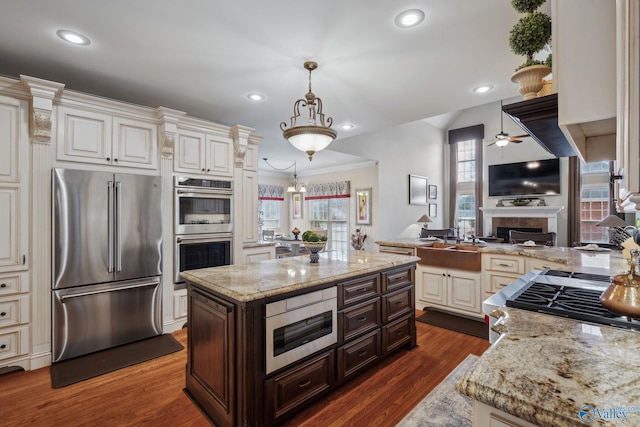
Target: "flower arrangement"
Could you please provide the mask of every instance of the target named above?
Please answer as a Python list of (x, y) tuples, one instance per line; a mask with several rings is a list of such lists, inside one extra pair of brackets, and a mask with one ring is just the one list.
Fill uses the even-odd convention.
[(359, 228), (355, 230), (355, 233), (351, 234), (351, 243), (352, 247), (356, 250), (362, 250), (364, 245), (364, 243), (367, 237), (367, 235), (362, 233), (360, 229)]
[(293, 236), (294, 234), (294, 239), (297, 240), (298, 240), (298, 237), (300, 233), (300, 231), (296, 226), (292, 231)]

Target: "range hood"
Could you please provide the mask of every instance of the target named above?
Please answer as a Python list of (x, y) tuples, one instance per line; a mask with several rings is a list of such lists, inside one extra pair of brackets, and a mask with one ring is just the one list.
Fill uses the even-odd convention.
[(558, 95), (555, 93), (553, 94), (503, 106), (502, 110), (512, 119), (539, 144), (546, 150), (557, 157), (570, 157), (579, 155), (574, 147), (567, 139), (558, 125)]

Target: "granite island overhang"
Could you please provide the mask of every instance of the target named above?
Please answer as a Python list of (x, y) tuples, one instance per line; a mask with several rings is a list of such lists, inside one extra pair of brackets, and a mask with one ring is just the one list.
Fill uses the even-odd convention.
[(415, 305), (415, 270), (418, 257), (374, 252), (350, 251), (346, 254), (324, 253), (317, 264), (311, 264), (308, 255), (265, 261), (253, 264), (224, 266), (183, 272), (188, 292), (188, 331), (186, 381), (186, 392), (216, 426), (266, 426), (277, 425), (376, 364), (389, 355), (403, 349), (410, 350), (416, 346)]

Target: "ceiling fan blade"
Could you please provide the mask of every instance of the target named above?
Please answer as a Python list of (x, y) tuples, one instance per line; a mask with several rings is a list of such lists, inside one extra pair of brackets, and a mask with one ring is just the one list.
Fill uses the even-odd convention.
[(523, 134), (521, 135), (515, 135), (510, 138), (515, 139), (529, 137), (531, 136), (528, 134)]
[(509, 143), (521, 143), (522, 141), (523, 140), (509, 139)]
[(487, 147), (489, 147), (495, 144), (497, 142), (495, 141), (486, 146)]

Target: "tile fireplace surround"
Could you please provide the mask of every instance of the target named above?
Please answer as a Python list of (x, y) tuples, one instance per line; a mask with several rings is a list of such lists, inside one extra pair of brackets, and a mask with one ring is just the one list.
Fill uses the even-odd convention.
[(496, 235), (497, 227), (515, 227), (542, 228), (543, 232), (557, 232), (557, 214), (565, 208), (562, 206), (527, 206), (525, 207), (480, 207), (483, 213), (483, 229), (486, 235), (490, 231), (491, 235)]

